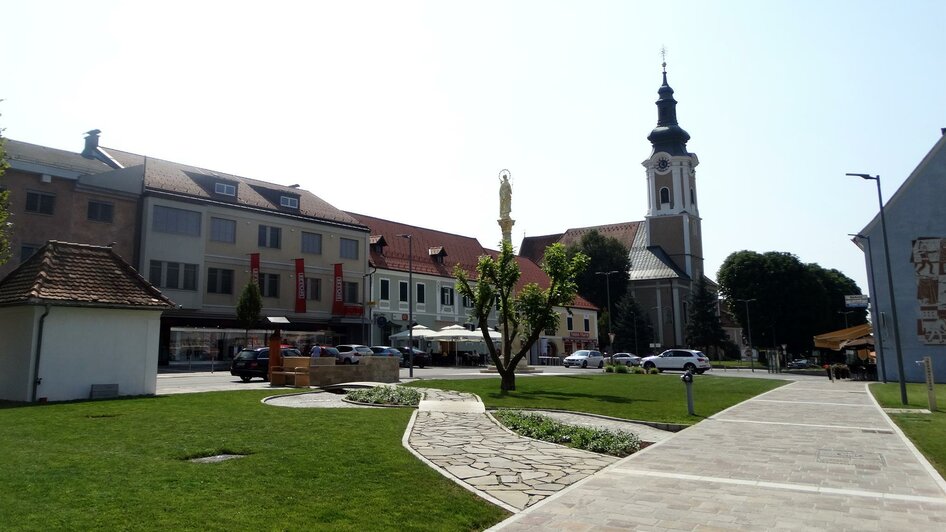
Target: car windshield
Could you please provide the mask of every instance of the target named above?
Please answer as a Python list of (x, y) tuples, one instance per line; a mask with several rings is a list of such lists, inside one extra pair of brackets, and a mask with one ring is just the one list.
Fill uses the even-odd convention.
[(575, 357), (588, 357), (590, 353), (589, 351), (579, 351), (574, 353), (572, 356)]
[[(240, 360), (253, 360), (257, 358), (258, 350), (251, 350), (247, 349), (242, 351), (236, 355), (235, 359)], [(268, 358), (268, 351), (264, 351), (259, 354), (259, 358)]]

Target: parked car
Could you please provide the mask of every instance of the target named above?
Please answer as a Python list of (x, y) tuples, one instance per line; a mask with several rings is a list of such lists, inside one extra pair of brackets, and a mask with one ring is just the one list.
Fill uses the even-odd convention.
[[(231, 362), (230, 373), (234, 376), (238, 376), (244, 382), (248, 382), (255, 377), (259, 377), (268, 382), (269, 347), (250, 347), (242, 350), (237, 354)], [(283, 345), (280, 351), (282, 357), (293, 356), (302, 356), (301, 352), (291, 346)]]
[(337, 361), (343, 364), (357, 364), (362, 356), (372, 356), (373, 352), (367, 346), (355, 344), (343, 344), (335, 346), (339, 353), (337, 357)]
[(641, 358), (631, 353), (623, 353), (617, 353), (611, 356), (611, 361), (615, 364), (623, 364), (627, 366), (641, 366)]
[(700, 351), (681, 349), (671, 349), (665, 351), (659, 355), (646, 357), (641, 360), (641, 364), (645, 369), (656, 368), (660, 371), (669, 370), (689, 370), (701, 374), (712, 368), (708, 358), (705, 354)]
[(374, 356), (384, 356), (401, 357), (401, 352), (397, 349), (392, 347), (386, 346), (371, 346), (369, 349), (373, 352)]
[(604, 357), (599, 351), (593, 350), (579, 350), (570, 355), (563, 360), (563, 365), (567, 368), (573, 366), (579, 366), (583, 368), (592, 367), (602, 368), (604, 364)]
[(806, 359), (795, 359), (787, 364), (787, 369), (806, 369), (811, 368), (815, 366), (812, 362)]
[(337, 359), (339, 358), (339, 354), (338, 350), (334, 347), (324, 346), (313, 346), (309, 352), (310, 357), (333, 357)]
[[(413, 348), (413, 366), (423, 368), (430, 363), (430, 356), (425, 352), (417, 348)], [(408, 347), (399, 347), (398, 349), (402, 355), (401, 364), (402, 367), (409, 367), (409, 358), (410, 352)]]

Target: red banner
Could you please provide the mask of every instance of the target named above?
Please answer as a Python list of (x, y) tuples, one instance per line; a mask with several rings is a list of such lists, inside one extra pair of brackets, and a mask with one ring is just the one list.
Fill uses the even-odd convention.
[(299, 258), (295, 260), (296, 286), (295, 309), (295, 313), (306, 313), (306, 291), (304, 267), (304, 259)]
[(334, 265), (333, 300), (332, 311), (333, 315), (344, 315), (343, 283), (343, 263), (338, 263)]
[(259, 286), (260, 262), (260, 253), (250, 253), (250, 281), (258, 286)]

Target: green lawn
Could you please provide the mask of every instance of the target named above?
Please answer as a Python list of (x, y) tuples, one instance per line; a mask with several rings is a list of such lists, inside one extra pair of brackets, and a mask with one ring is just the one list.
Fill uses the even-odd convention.
[[(400, 443), (412, 409), (288, 409), (262, 405), (260, 399), (274, 392), (265, 390), (178, 395), (162, 397), (0, 408), (0, 445), (5, 451), (0, 468), (0, 529), (12, 530), (476, 530), (491, 526), (509, 514), (454, 484), (411, 455)], [(215, 464), (193, 464), (182, 459), (221, 452), (246, 453), (248, 457)]]
[[(930, 414), (890, 414), (892, 418), (941, 474), (946, 477), (946, 415), (946, 384), (935, 385), (937, 410)], [(907, 384), (908, 407), (902, 404), (898, 383), (891, 382), (886, 384), (876, 383), (870, 386), (873, 395), (884, 408), (928, 408), (927, 390), (924, 384)]]
[(687, 412), (685, 387), (678, 374), (647, 375), (598, 373), (572, 376), (517, 377), (515, 391), (504, 395), (499, 391), (499, 378), (463, 380), (425, 380), (412, 383), (413, 386), (455, 390), (479, 395), (487, 407), (553, 409), (592, 413), (625, 419), (686, 424), (691, 424), (740, 402), (787, 383), (779, 380), (700, 376), (694, 378), (693, 391), (696, 416), (689, 416)]

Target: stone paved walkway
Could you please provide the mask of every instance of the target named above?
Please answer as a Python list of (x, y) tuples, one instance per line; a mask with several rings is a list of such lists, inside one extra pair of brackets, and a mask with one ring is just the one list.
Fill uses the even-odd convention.
[(526, 531), (553, 530), (730, 530), (946, 531), (946, 484), (875, 404), (864, 383), (822, 381), (796, 382), (741, 403), (605, 469), (495, 526), (494, 530)]

